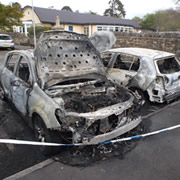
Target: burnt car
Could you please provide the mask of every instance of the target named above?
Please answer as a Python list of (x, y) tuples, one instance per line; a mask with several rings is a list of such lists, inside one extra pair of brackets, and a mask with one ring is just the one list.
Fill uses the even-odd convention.
[[(11, 102), (22, 115), (27, 122), (34, 130), (37, 140), (43, 142), (54, 142), (61, 143), (65, 141), (68, 143), (73, 143), (94, 144), (114, 138), (129, 131), (137, 126), (141, 122), (141, 118), (134, 113), (134, 96), (128, 92), (125, 88), (116, 86), (111, 82), (107, 80), (105, 70), (99, 54), (86, 36), (71, 32), (61, 31), (50, 31), (42, 34), (34, 51), (30, 50), (12, 51), (7, 54), (3, 63), (0, 67), (1, 84), (5, 98)], [(46, 147), (42, 146), (41, 149), (44, 154), (49, 154), (54, 151), (54, 147)]]
[(174, 99), (180, 95), (180, 63), (176, 58), (174, 54), (166, 52), (155, 50), (143, 48), (115, 48), (117, 49), (112, 49), (102, 52), (101, 55), (103, 59), (104, 64), (107, 68), (107, 78), (132, 90), (135, 94), (138, 99), (140, 100), (141, 104), (144, 104), (147, 97), (150, 101), (155, 102), (162, 103), (166, 101), (170, 101)]

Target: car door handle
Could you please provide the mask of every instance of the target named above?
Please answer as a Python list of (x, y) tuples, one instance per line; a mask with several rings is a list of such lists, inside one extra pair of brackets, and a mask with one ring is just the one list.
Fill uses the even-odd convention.
[(16, 81), (12, 81), (11, 84), (13, 86), (18, 86), (16, 87), (20, 86), (20, 81), (18, 80), (14, 80)]

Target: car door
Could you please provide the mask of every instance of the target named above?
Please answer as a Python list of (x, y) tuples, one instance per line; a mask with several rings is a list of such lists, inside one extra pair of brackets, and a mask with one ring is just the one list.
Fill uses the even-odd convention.
[(108, 67), (107, 74), (107, 78), (114, 81), (116, 83), (125, 86), (127, 86), (130, 80), (137, 74), (137, 70), (139, 69), (139, 61), (138, 57), (134, 56), (132, 56), (124, 54), (114, 54), (114, 58), (111, 59), (110, 66)]
[(9, 54), (6, 59), (5, 62), (4, 67), (1, 74), (1, 83), (6, 97), (10, 100), (11, 100), (11, 90), (10, 92), (11, 87), (11, 83), (14, 79), (15, 77), (14, 70), (15, 72), (15, 67), (18, 62), (20, 57), (19, 54), (15, 53), (9, 53)]
[(28, 97), (30, 92), (31, 82), (31, 73), (28, 59), (25, 56), (21, 55), (19, 59), (19, 61), (16, 67), (15, 68), (14, 75), (15, 73), (14, 79), (12, 79), (10, 88), (12, 100), (13, 103), (17, 109), (18, 110), (24, 115), (26, 115), (28, 111), (27, 105)]

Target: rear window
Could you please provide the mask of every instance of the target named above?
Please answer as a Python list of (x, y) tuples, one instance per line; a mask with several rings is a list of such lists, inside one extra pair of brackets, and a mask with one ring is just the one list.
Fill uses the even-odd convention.
[(173, 56), (172, 58), (157, 60), (157, 65), (160, 73), (165, 74), (169, 74), (173, 73), (178, 72), (180, 71), (180, 67), (177, 61)]
[(0, 35), (0, 40), (11, 40), (12, 38), (10, 36)]

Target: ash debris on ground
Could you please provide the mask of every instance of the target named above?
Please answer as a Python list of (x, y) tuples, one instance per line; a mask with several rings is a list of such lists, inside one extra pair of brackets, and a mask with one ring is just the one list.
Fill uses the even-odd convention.
[[(114, 143), (108, 144), (94, 145), (75, 147), (62, 147), (62, 151), (57, 155), (53, 157), (54, 160), (72, 166), (78, 166), (83, 167), (91, 165), (96, 162), (98, 162), (116, 157), (116, 158), (123, 159), (127, 153), (135, 148), (141, 140), (142, 139), (138, 139), (136, 140)], [(149, 132), (151, 126), (151, 122), (145, 120), (139, 125), (134, 129), (125, 134), (118, 137), (117, 138), (117, 139), (122, 138), (133, 136)]]
[[(143, 139), (139, 139), (137, 140), (129, 141), (121, 143), (108, 144), (103, 146), (101, 145), (97, 146), (75, 147), (63, 147), (62, 152), (55, 156), (54, 157), (55, 160), (71, 166), (76, 166), (83, 167), (90, 166), (96, 163), (98, 163), (104, 160), (111, 160), (112, 158), (116, 158), (123, 159), (127, 153), (133, 150)], [(40, 152), (38, 147), (27, 146), (19, 145), (13, 145), (14, 148), (12, 152), (12, 148), (4, 144), (0, 144), (0, 179), (4, 178), (20, 171), (46, 159), (52, 157), (44, 157)], [(1, 138), (12, 138), (28, 140), (34, 140), (34, 134), (27, 125), (17, 114), (11, 106), (6, 102), (0, 100), (0, 115), (1, 113), (0, 121), (1, 133)], [(127, 137), (149, 132), (151, 127), (151, 123), (147, 120), (143, 120), (141, 124), (133, 130), (120, 137)], [(156, 112), (161, 109), (167, 105), (167, 103), (160, 104), (148, 103), (148, 105), (140, 109), (139, 115), (146, 116), (153, 112)], [(180, 101), (180, 97), (170, 103)], [(7, 137), (2, 136), (2, 132), (6, 132)], [(8, 161), (6, 160), (8, 156)]]

